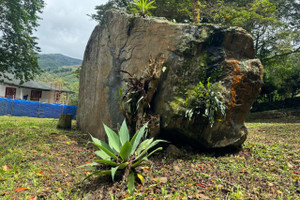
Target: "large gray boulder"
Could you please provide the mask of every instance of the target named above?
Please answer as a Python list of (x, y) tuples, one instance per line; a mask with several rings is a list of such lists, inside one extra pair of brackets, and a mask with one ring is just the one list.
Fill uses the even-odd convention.
[[(164, 19), (158, 18), (145, 18), (135, 17), (119, 11), (112, 10), (107, 12), (103, 22), (94, 29), (86, 48), (80, 79), (79, 104), (77, 118), (78, 124), (81, 129), (88, 132), (101, 139), (105, 138), (102, 122), (110, 126), (116, 127), (124, 118), (120, 111), (118, 104), (120, 100), (119, 89), (126, 91), (127, 87), (124, 81), (129, 76), (121, 70), (124, 70), (139, 77), (145, 74), (145, 66), (149, 66), (149, 57), (161, 61), (164, 70), (159, 74), (155, 83), (149, 86), (155, 87), (149, 99), (151, 107), (146, 110), (158, 117), (158, 130), (162, 137), (175, 137), (184, 138), (195, 146), (213, 148), (242, 145), (247, 136), (247, 129), (244, 123), (246, 116), (259, 93), (262, 83), (262, 66), (259, 60), (255, 58), (255, 52), (253, 44), (253, 38), (245, 30), (235, 27), (226, 28), (218, 25), (206, 24), (197, 25), (171, 23)], [(222, 100), (226, 107), (226, 116), (216, 113), (216, 119), (212, 126), (203, 115), (194, 115), (191, 119), (185, 116), (187, 109), (183, 102), (188, 98), (187, 91), (193, 89), (198, 83), (207, 81), (209, 76), (212, 83), (217, 82), (221, 85)]]

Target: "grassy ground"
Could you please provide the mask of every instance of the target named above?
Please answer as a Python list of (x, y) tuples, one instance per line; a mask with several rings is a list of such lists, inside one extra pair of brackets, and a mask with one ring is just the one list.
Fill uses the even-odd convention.
[(96, 179), (81, 184), (81, 180), (86, 176), (85, 169), (75, 167), (93, 161), (92, 147), (86, 145), (88, 136), (75, 130), (69, 131), (56, 130), (57, 119), (40, 119), (16, 117), (0, 117), (0, 199), (81, 199), (87, 195), (92, 199), (181, 199), (296, 199), (300, 199), (300, 123), (296, 119), (288, 121), (285, 116), (281, 121), (298, 123), (279, 123), (280, 119), (274, 123), (269, 119), (264, 119), (262, 124), (256, 121), (247, 124), (249, 131), (249, 136), (242, 149), (237, 152), (200, 152), (196, 153), (182, 149), (180, 156), (173, 156), (163, 152), (152, 157), (149, 169), (143, 169), (143, 173), (146, 177), (144, 186), (139, 185), (133, 197), (129, 197), (125, 188), (120, 180), (113, 184), (109, 177)]
[(56, 129), (57, 120), (53, 119), (45, 119), (18, 117), (6, 117), (0, 117), (0, 199), (28, 199), (37, 197), (37, 199), (78, 199), (83, 195), (78, 186), (79, 182), (85, 175), (83, 170), (75, 168), (90, 159), (91, 151), (86, 148), (86, 136), (77, 131), (64, 131)]

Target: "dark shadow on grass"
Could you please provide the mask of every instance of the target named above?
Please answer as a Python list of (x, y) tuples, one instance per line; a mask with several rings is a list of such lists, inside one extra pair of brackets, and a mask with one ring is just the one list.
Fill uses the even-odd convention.
[(238, 154), (242, 149), (242, 147), (236, 147), (232, 146), (221, 148), (207, 148), (203, 146), (201, 146), (193, 140), (181, 134), (171, 131), (173, 132), (165, 132), (159, 136), (161, 137), (159, 138), (169, 141), (169, 143), (161, 143), (165, 150), (170, 144), (174, 145), (178, 148), (186, 155), (204, 154), (205, 156), (214, 157), (226, 156), (234, 154)]

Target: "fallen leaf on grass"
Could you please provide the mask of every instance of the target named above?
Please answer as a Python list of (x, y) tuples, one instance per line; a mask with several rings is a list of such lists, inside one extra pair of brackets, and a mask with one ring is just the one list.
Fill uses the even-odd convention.
[(0, 196), (4, 196), (10, 194), (7, 192), (2, 192), (4, 193), (0, 193)]
[(141, 167), (141, 169), (145, 172), (150, 172), (152, 171), (148, 168), (150, 167), (144, 166), (146, 167)]
[(37, 153), (39, 151), (35, 150), (30, 150), (31, 153)]
[(269, 188), (270, 187), (274, 187), (274, 184), (272, 183), (268, 183)]
[(29, 200), (37, 200), (37, 197), (30, 197)]
[(156, 177), (158, 178), (154, 178), (150, 179), (154, 182), (160, 183), (158, 182), (167, 183), (168, 182), (168, 178), (166, 177)]
[(130, 196), (128, 192), (122, 197), (126, 198)]
[(276, 170), (275, 168), (271, 168), (271, 169), (268, 170), (272, 172)]
[(176, 172), (179, 172), (180, 170), (180, 168), (176, 165), (173, 167)]
[(209, 199), (211, 199), (209, 197), (203, 194), (199, 194), (198, 193), (197, 198), (202, 199), (206, 199), (204, 200)]
[(204, 167), (200, 165), (197, 166), (200, 168), (202, 169), (200, 170), (204, 170)]
[(43, 192), (47, 192), (51, 189), (48, 187), (47, 188), (43, 188), (42, 191)]
[(43, 172), (41, 171), (36, 174), (39, 176), (43, 176)]
[(205, 186), (206, 185), (200, 184), (196, 184), (196, 185), (204, 188)]
[(10, 166), (6, 165), (4, 165), (2, 169), (4, 170), (2, 171), (6, 171), (10, 170)]
[(137, 176), (141, 182), (142, 185), (144, 185), (144, 181), (145, 183), (144, 178), (142, 175), (143, 174), (137, 173)]
[(13, 191), (20, 191), (29, 190), (29, 188), (25, 187), (20, 187), (22, 188), (18, 188)]
[(300, 174), (300, 172), (298, 171), (293, 171), (294, 174)]

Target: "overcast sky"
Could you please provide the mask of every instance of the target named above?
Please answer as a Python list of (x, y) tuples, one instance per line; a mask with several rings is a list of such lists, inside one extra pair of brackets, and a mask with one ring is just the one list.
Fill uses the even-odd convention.
[(88, 40), (94, 28), (97, 24), (97, 22), (91, 19), (87, 14), (95, 13), (94, 7), (97, 5), (103, 4), (109, 0), (45, 0), (45, 7), (41, 15), (42, 19), (39, 23), (40, 25), (35, 35), (39, 38), (38, 42), (42, 52), (40, 53), (59, 53), (76, 58), (83, 59), (84, 50)]

